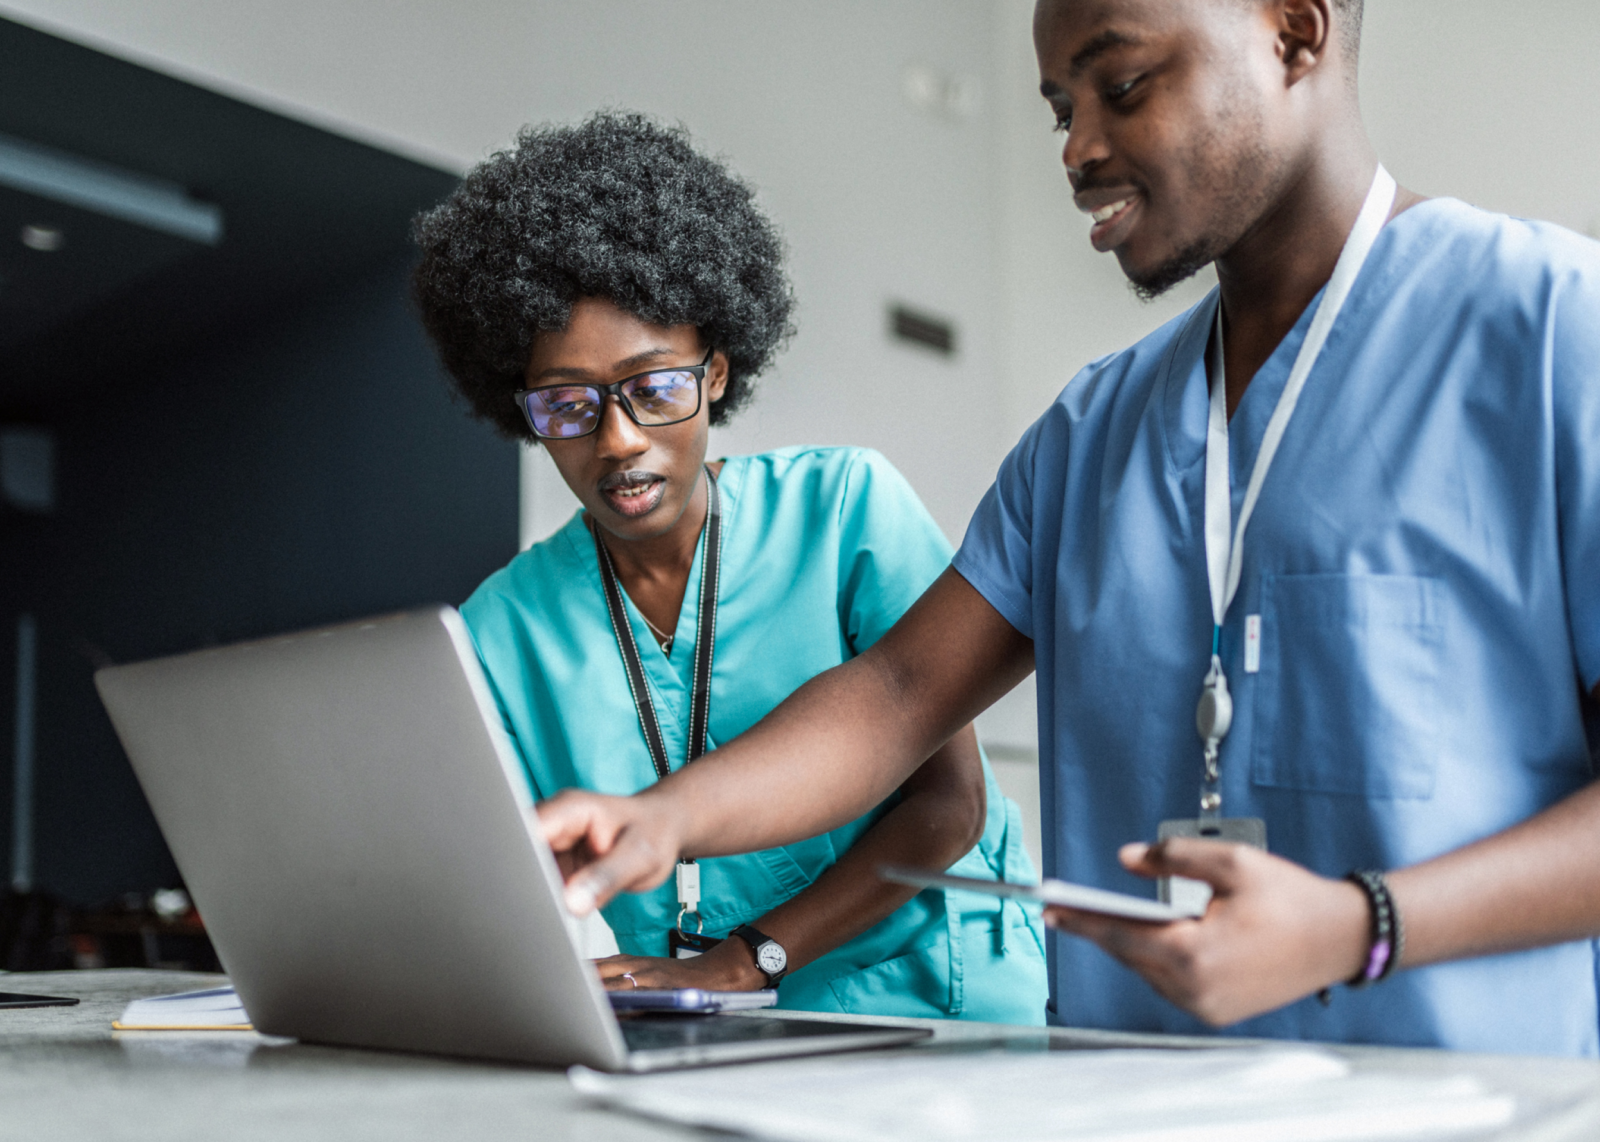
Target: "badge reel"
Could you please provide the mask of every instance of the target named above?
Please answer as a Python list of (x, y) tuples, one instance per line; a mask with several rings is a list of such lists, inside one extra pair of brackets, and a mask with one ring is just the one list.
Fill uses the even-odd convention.
[[(1233, 704), (1219, 657), (1213, 656), (1196, 711), (1196, 726), (1203, 743), (1204, 769), (1198, 818), (1162, 821), (1158, 828), (1158, 840), (1174, 837), (1197, 838), (1243, 843), (1266, 850), (1266, 823), (1260, 818), (1221, 818), (1220, 745), (1231, 727)], [(1158, 896), (1161, 901), (1201, 914), (1212, 896), (1212, 887), (1205, 882), (1181, 877), (1163, 877), (1158, 880)]]
[[(670, 930), (667, 938), (670, 957), (676, 959), (694, 958), (716, 946), (722, 941), (703, 934), (703, 919), (698, 910), (700, 898), (700, 869), (695, 861), (680, 861), (676, 867), (676, 882), (679, 910), (676, 927)], [(686, 931), (685, 924), (691, 914), (695, 922), (695, 932)]]

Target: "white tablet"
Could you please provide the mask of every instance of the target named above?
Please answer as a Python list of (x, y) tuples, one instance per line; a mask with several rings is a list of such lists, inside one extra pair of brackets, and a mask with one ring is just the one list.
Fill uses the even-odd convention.
[(941, 887), (1028, 900), (1141, 921), (1160, 922), (1195, 918), (1203, 914), (1204, 908), (1185, 908), (1158, 901), (1052, 879), (1045, 879), (1038, 886), (955, 876), (907, 867), (884, 865), (877, 870), (883, 879), (920, 888)]

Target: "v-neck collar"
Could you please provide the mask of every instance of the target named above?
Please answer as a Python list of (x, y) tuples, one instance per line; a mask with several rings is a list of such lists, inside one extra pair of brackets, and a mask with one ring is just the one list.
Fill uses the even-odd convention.
[[(1209, 410), (1210, 380), (1207, 365), (1221, 289), (1215, 289), (1195, 308), (1169, 355), (1161, 406), (1170, 461), (1179, 472), (1203, 463)], [(1312, 298), (1294, 325), (1254, 375), (1229, 421), (1230, 481), (1236, 497), (1243, 494), (1266, 427), (1289, 376), (1326, 286)]]
[[(1157, 396), (1169, 463), (1178, 472), (1187, 474), (1191, 466), (1203, 465), (1208, 416), (1208, 349), (1220, 300), (1220, 287), (1216, 287), (1190, 311), (1184, 326), (1169, 348)], [(1231, 479), (1235, 497), (1241, 497), (1268, 423), (1327, 287), (1324, 283), (1252, 379), (1229, 422)], [(1334, 347), (1350, 327), (1361, 322), (1372, 305), (1381, 303), (1395, 268), (1396, 247), (1412, 240), (1412, 230), (1429, 226), (1435, 213), (1455, 200), (1431, 199), (1411, 207), (1385, 223), (1329, 337), (1328, 347)], [(1320, 363), (1309, 383), (1314, 387), (1327, 366)]]

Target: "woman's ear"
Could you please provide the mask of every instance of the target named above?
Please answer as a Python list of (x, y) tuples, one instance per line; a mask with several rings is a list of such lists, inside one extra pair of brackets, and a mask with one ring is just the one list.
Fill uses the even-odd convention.
[(720, 349), (714, 352), (705, 377), (705, 389), (708, 403), (720, 400), (725, 392), (728, 380), (728, 361), (726, 356)]

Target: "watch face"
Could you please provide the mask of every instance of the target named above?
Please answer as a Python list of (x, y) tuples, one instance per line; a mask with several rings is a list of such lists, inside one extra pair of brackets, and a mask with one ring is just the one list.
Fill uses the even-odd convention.
[(782, 947), (775, 942), (770, 941), (765, 943), (758, 949), (756, 958), (759, 968), (764, 972), (770, 975), (783, 971), (787, 960), (786, 953)]

